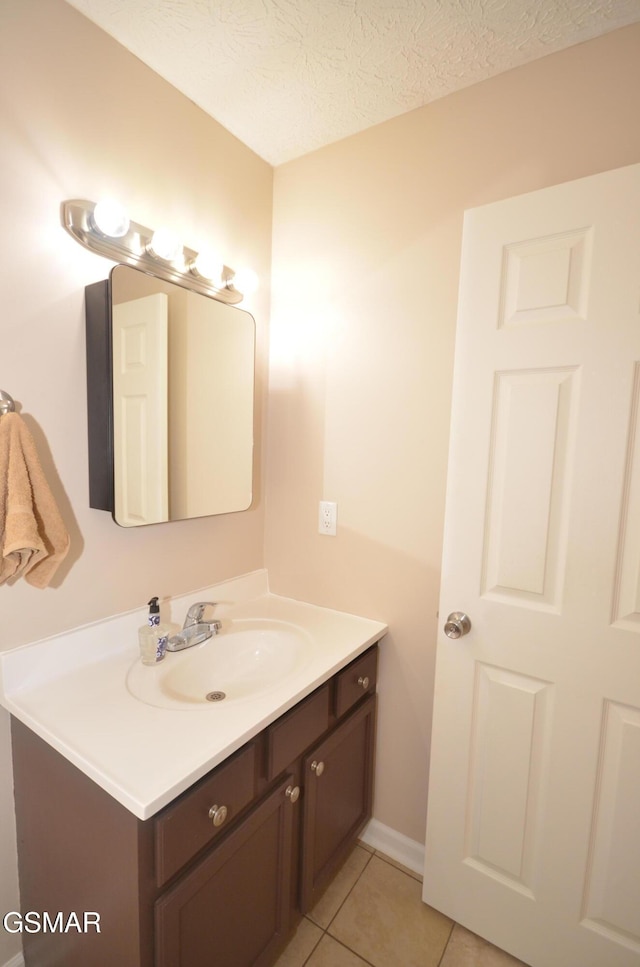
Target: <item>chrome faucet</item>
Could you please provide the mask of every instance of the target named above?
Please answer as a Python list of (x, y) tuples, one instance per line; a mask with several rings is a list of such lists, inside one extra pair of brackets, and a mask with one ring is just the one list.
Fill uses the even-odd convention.
[(221, 622), (216, 620), (208, 621), (203, 620), (204, 613), (206, 608), (215, 606), (215, 602), (198, 602), (189, 607), (181, 632), (169, 638), (167, 645), (167, 651), (176, 652), (196, 645), (217, 634), (221, 627)]
[[(214, 602), (198, 602), (189, 607), (183, 626), (183, 630), (195, 624), (203, 623), (202, 622), (205, 610), (208, 607), (215, 607), (216, 603)], [(220, 629), (220, 622), (205, 622), (217, 625), (216, 631)]]

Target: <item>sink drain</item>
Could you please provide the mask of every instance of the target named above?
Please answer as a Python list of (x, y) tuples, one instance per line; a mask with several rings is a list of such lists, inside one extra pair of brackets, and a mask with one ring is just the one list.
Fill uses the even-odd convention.
[(226, 697), (226, 693), (219, 691), (212, 691), (206, 694), (206, 700), (212, 702), (218, 702), (224, 700)]

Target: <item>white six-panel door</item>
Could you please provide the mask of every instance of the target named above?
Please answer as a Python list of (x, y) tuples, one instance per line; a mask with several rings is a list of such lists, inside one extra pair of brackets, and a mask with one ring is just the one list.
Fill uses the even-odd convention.
[[(440, 614), (424, 887), (424, 900), (534, 967), (637, 967), (640, 962), (640, 164), (472, 210), (465, 217)], [(448, 613), (466, 611), (473, 624), (468, 634), (453, 640), (442, 631)]]

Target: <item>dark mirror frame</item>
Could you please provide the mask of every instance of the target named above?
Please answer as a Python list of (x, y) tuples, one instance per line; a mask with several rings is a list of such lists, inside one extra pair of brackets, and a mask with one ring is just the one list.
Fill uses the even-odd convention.
[(89, 479), (89, 507), (114, 513), (115, 509), (114, 476), (113, 400), (111, 310), (110, 280), (104, 280), (85, 287), (87, 389)]

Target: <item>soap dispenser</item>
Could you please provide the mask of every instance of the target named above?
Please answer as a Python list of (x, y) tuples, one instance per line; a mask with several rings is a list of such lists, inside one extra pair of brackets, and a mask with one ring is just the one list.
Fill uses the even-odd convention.
[(148, 665), (154, 665), (165, 658), (168, 635), (167, 629), (160, 622), (160, 611), (157, 597), (153, 597), (148, 603), (149, 607), (149, 612), (147, 624), (139, 628), (139, 643), (142, 663)]

